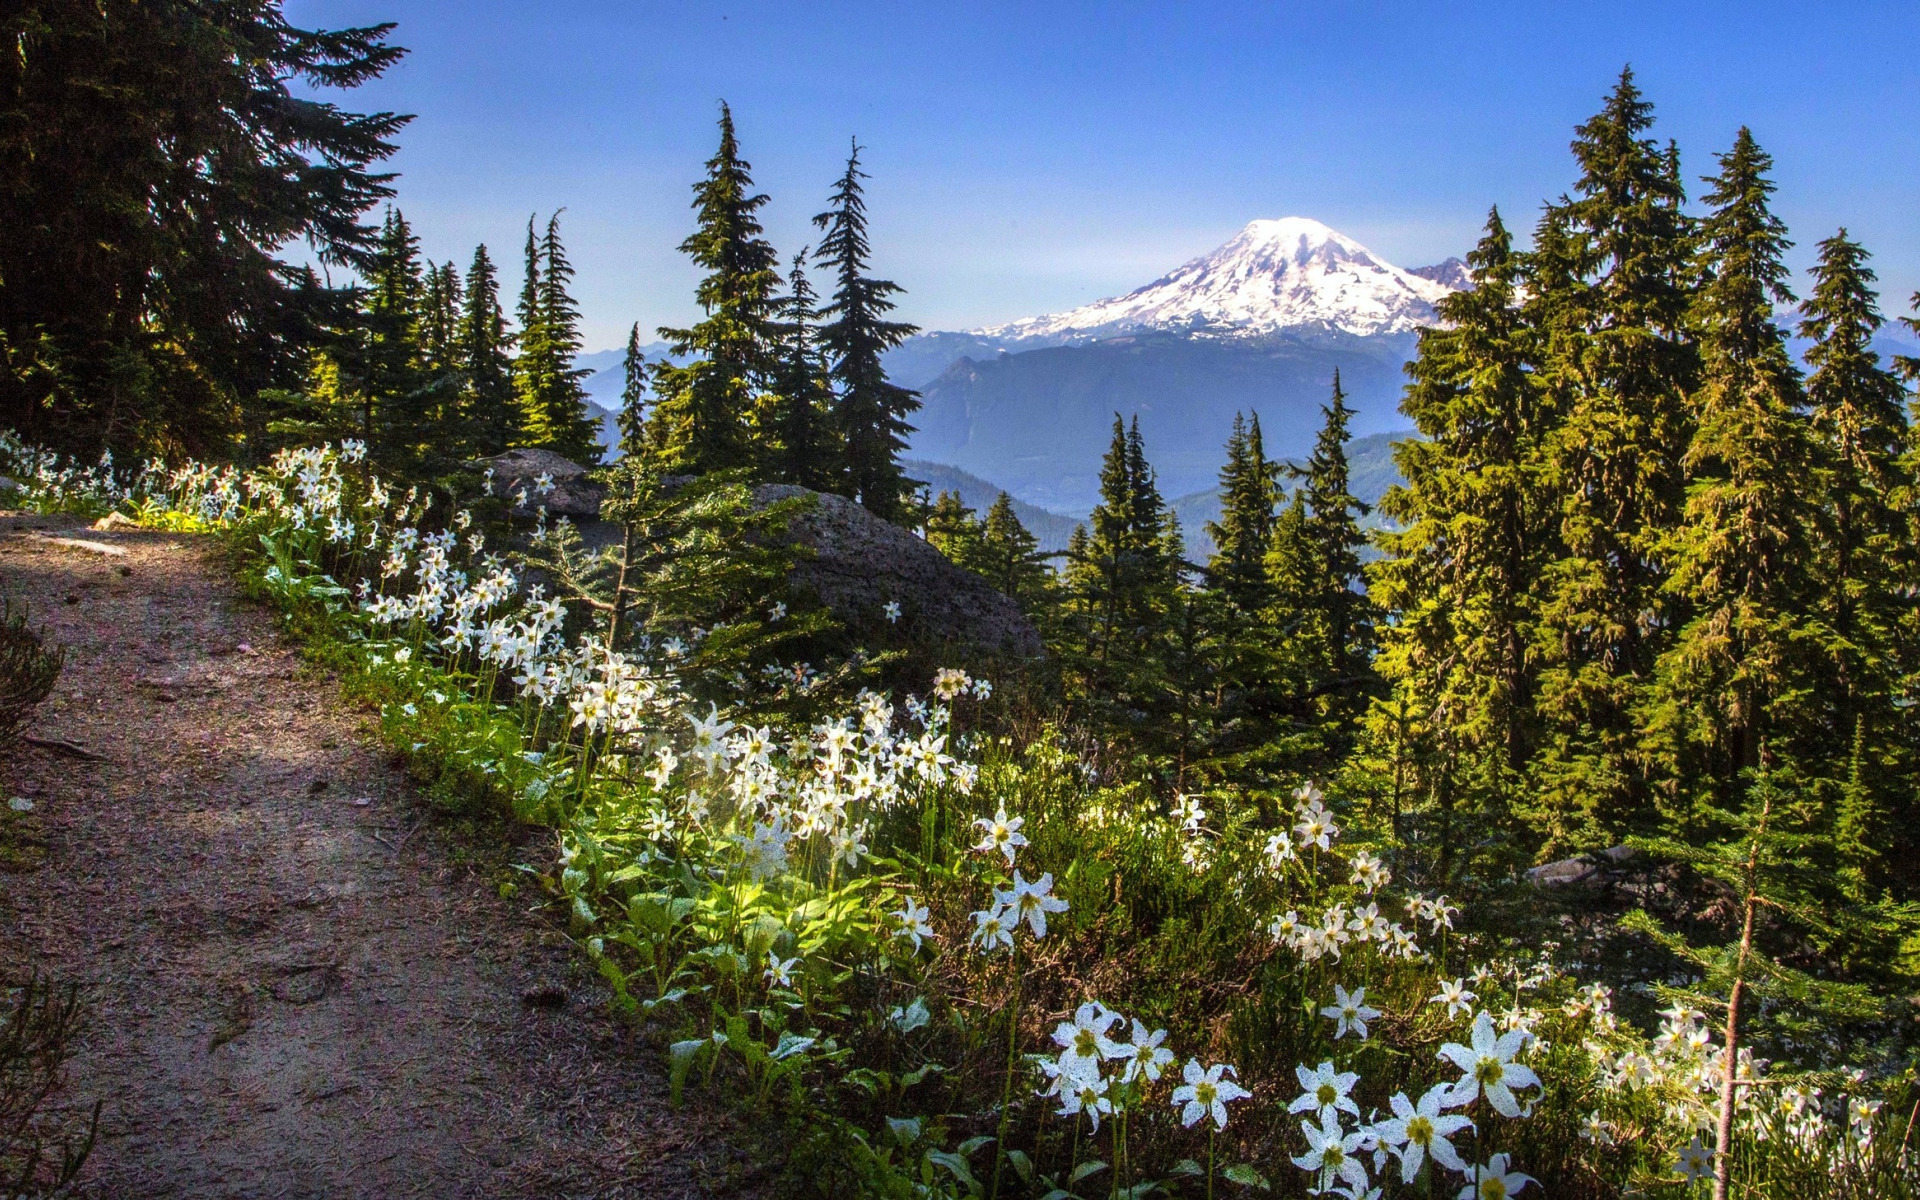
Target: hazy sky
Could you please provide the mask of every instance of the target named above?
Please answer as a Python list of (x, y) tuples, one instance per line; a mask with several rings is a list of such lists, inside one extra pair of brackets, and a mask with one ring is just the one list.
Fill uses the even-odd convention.
[(1130, 289), (1219, 244), (1251, 218), (1316, 217), (1405, 266), (1464, 252), (1495, 202), (1518, 228), (1574, 178), (1567, 142), (1629, 61), (1657, 111), (1656, 135), (1678, 139), (1689, 179), (1707, 172), (1743, 122), (1777, 159), (1778, 209), (1791, 226), (1802, 267), (1813, 243), (1843, 223), (1873, 251), (1892, 308), (1920, 285), (1920, 24), (1910, 3), (1689, 3), (995, 4), (926, 0), (889, 4), (616, 3), (389, 0), (288, 0), (292, 20), (319, 26), (394, 21), (411, 55), (382, 81), (341, 98), (346, 105), (417, 113), (402, 137), (400, 202), (434, 259), (466, 262), (476, 241), (488, 242), (509, 293), (517, 289), (526, 216), (561, 208), (591, 349), (623, 342), (626, 326), (688, 321), (695, 271), (674, 248), (690, 229), (689, 190), (713, 148), (718, 100), (731, 102), (774, 243), (786, 256), (814, 238), (809, 219), (842, 168), (850, 135), (865, 144), (878, 271), (908, 288), (901, 316), (929, 328), (960, 328), (1065, 308)]

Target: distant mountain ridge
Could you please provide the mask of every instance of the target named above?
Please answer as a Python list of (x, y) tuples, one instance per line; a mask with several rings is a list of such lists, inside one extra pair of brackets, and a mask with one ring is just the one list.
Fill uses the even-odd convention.
[(1086, 512), (1097, 502), (1098, 472), (1115, 414), (1140, 421), (1149, 454), (1168, 496), (1205, 491), (1213, 485), (1234, 413), (1258, 413), (1271, 455), (1302, 457), (1310, 447), (1337, 369), (1355, 415), (1350, 427), (1356, 438), (1405, 427), (1397, 408), (1419, 330), (1438, 322), (1436, 305), (1468, 278), (1458, 258), (1417, 270), (1401, 269), (1317, 220), (1289, 217), (1251, 222), (1225, 243), (1131, 292), (1062, 312), (965, 331), (935, 331), (915, 337), (884, 360), (894, 380), (923, 392), (909, 449), (915, 459), (948, 464), (1004, 486), (1011, 494), (1055, 512)]
[(1147, 332), (1244, 339), (1321, 330), (1362, 337), (1409, 333), (1437, 321), (1433, 305), (1455, 288), (1393, 266), (1353, 240), (1308, 217), (1252, 221), (1226, 243), (1134, 291), (1059, 314), (1028, 318), (973, 331), (981, 339), (1032, 347), (1078, 343)]

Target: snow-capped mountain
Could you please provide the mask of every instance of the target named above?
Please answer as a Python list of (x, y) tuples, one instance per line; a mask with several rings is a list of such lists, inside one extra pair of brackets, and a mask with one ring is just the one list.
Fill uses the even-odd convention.
[(1348, 237), (1310, 218), (1253, 221), (1225, 244), (1135, 291), (1058, 314), (1028, 318), (971, 332), (979, 339), (1023, 345), (1074, 344), (1149, 331), (1208, 337), (1262, 337), (1286, 331), (1335, 331), (1360, 337), (1407, 333), (1436, 322), (1434, 304), (1454, 289), (1444, 282), (1393, 266)]

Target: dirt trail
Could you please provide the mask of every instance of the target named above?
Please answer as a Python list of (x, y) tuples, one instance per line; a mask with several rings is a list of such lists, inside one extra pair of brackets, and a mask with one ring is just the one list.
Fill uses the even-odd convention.
[[(565, 958), (530, 917), (489, 893), (487, 881), (453, 869), (405, 778), (369, 740), (370, 723), (274, 635), (271, 616), (241, 601), (202, 541), (177, 534), (72, 532), (77, 523), (0, 514), (0, 585), (20, 596), (69, 656), (57, 690), (27, 732), (99, 752), (101, 763), (26, 746), (0, 764), (5, 795), (30, 797), (35, 811), (9, 820), (28, 853), (0, 875), (0, 966), (14, 979), (34, 965), (85, 985), (90, 1014), (65, 1096), (75, 1104), (105, 1099), (100, 1141), (83, 1177), (83, 1194), (102, 1197), (667, 1197), (724, 1191), (730, 1160), (702, 1119), (668, 1112), (658, 1057), (576, 1000), (555, 1011), (526, 1002), (541, 986), (565, 979)], [(48, 541), (43, 533), (64, 531), (126, 551), (111, 557)]]

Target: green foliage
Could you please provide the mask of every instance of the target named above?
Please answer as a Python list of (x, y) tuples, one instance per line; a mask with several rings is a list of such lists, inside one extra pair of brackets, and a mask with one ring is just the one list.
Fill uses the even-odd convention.
[(763, 402), (759, 422), (765, 457), (765, 473), (770, 480), (825, 492), (840, 490), (843, 484), (840, 441), (833, 424), (835, 399), (827, 366), (818, 344), (816, 297), (805, 271), (806, 249), (795, 255), (781, 312), (782, 321), (777, 370), (771, 394)]
[(582, 381), (589, 372), (574, 365), (581, 346), (578, 310), (568, 290), (574, 271), (561, 244), (557, 211), (551, 216), (538, 240), (529, 221), (527, 283), (522, 299), (519, 353), (514, 365), (523, 429), (520, 444), (548, 449), (588, 466), (599, 463), (598, 423), (589, 410)]
[(37, 0), (8, 7), (0, 26), (8, 51), (0, 70), (0, 217), (9, 231), (0, 251), (0, 405), (19, 429), (39, 444), (92, 457), (101, 450), (224, 453), (263, 433), (273, 405), (256, 399), (263, 389), (298, 390), (318, 328), (335, 318), (343, 297), (276, 255), (287, 242), (309, 241), (324, 264), (365, 268), (376, 240), (363, 215), (391, 192), (391, 176), (378, 171), (408, 117), (346, 111), (308, 89), (351, 89), (378, 77), (405, 52), (388, 42), (392, 25), (326, 30), (292, 26), (276, 2), (235, 5)]
[(905, 477), (897, 461), (912, 427), (907, 420), (920, 406), (917, 393), (890, 383), (879, 358), (918, 331), (915, 326), (886, 319), (903, 289), (891, 281), (871, 278), (867, 218), (859, 159), (860, 145), (853, 143), (844, 173), (834, 186), (828, 210), (813, 218), (823, 235), (814, 258), (834, 274), (834, 288), (819, 315), (827, 319), (818, 333), (836, 391), (834, 415), (842, 459), (844, 492), (884, 519), (902, 521), (906, 516), (906, 501), (917, 485)]
[(719, 148), (707, 164), (708, 176), (694, 187), (698, 226), (680, 249), (707, 272), (695, 293), (706, 319), (688, 329), (661, 328), (660, 335), (673, 344), (673, 354), (695, 356), (684, 367), (665, 362), (655, 365), (653, 383), (657, 398), (650, 424), (650, 454), (666, 473), (694, 473), (756, 467), (756, 453), (749, 436), (749, 421), (759, 395), (775, 372), (777, 255), (765, 238), (757, 213), (769, 198), (753, 192), (750, 164), (741, 158), (730, 108), (721, 104)]

